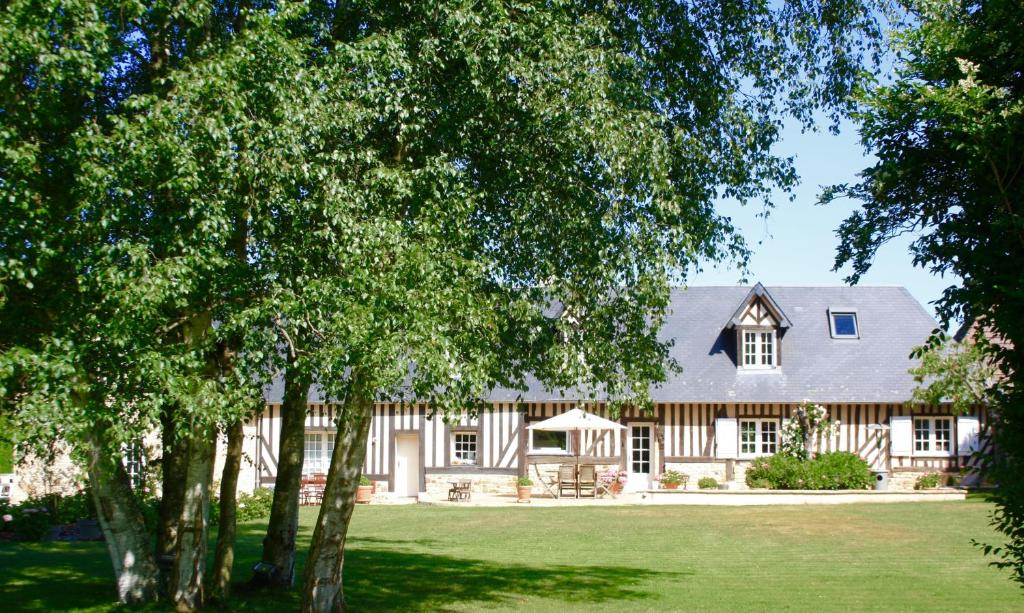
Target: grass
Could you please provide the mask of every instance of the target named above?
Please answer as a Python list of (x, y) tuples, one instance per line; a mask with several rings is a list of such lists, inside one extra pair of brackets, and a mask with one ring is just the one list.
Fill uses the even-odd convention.
[[(448, 508), (413, 506), (367, 506), (356, 510), (346, 557), (345, 590), (351, 609), (381, 611), (484, 610), (590, 611), (655, 610), (717, 611), (724, 610), (853, 610), (934, 611), (951, 610), (1020, 611), (1024, 606), (1024, 593), (989, 563), (969, 541), (995, 539), (987, 520), (991, 505), (981, 498), (964, 502), (946, 502), (775, 507), (712, 507)], [(0, 590), (4, 595), (4, 610), (112, 610), (112, 582), (104, 545), (91, 543), (0, 544)], [(299, 595), (252, 592), (240, 583), (230, 611), (296, 610)], [(241, 583), (258, 557), (263, 523), (241, 525), (236, 575)], [(308, 543), (317, 510), (302, 510), (300, 540)]]

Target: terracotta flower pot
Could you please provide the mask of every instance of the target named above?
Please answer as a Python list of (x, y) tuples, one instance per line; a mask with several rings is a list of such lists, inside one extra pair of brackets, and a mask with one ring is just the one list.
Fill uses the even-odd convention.
[(622, 492), (623, 488), (623, 483), (616, 481), (612, 483), (610, 488), (612, 493), (615, 494)]
[(526, 501), (530, 500), (532, 493), (532, 486), (517, 486), (517, 496), (519, 501)]
[(662, 489), (673, 490), (674, 490), (678, 489), (679, 485), (678, 483), (662, 483)]
[(361, 485), (357, 487), (356, 498), (355, 503), (370, 503), (372, 498), (373, 485)]

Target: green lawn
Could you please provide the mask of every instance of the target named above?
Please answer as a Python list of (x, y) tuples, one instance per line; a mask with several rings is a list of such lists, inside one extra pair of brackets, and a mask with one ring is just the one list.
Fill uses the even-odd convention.
[[(547, 611), (590, 610), (954, 610), (1017, 611), (1024, 609), (1024, 592), (991, 567), (969, 541), (994, 537), (987, 523), (988, 502), (976, 501), (868, 505), (722, 508), (708, 507), (461, 508), (370, 506), (357, 508), (346, 560), (346, 591), (352, 610), (432, 610), (525, 609)], [(0, 593), (4, 594), (4, 610), (109, 610), (112, 592), (108, 561), (103, 544), (0, 544)], [(295, 610), (298, 596), (249, 592), (242, 585), (230, 610)], [(262, 526), (258, 521), (241, 528), (238, 579), (244, 579), (257, 556)], [(315, 519), (315, 509), (303, 509), (301, 537), (305, 546)]]

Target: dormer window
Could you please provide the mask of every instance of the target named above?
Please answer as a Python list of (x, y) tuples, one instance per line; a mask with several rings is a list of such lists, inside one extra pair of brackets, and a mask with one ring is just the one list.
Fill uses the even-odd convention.
[(776, 363), (775, 357), (777, 353), (775, 349), (776, 337), (775, 330), (757, 330), (741, 329), (742, 339), (741, 363), (742, 368), (753, 369), (775, 368)]
[(779, 368), (780, 362), (779, 340), (785, 330), (790, 327), (791, 323), (764, 286), (757, 284), (747, 295), (737, 308), (726, 327), (736, 331), (737, 367), (741, 370), (767, 370)]
[(837, 339), (855, 339), (859, 338), (859, 330), (856, 310), (844, 308), (829, 308), (829, 318), (831, 337)]

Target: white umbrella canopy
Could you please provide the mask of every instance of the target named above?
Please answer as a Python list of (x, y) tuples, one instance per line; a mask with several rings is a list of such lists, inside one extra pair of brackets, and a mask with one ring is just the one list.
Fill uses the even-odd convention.
[[(626, 427), (618, 423), (587, 412), (576, 407), (566, 412), (528, 426), (528, 430), (557, 431), (573, 431), (579, 433), (583, 431), (598, 430), (622, 430)], [(575, 457), (577, 468), (580, 462), (581, 438), (578, 433), (575, 449)]]
[(566, 412), (528, 426), (527, 429), (534, 430), (559, 431), (604, 430), (622, 430), (626, 427), (618, 423), (587, 412), (576, 407)]

